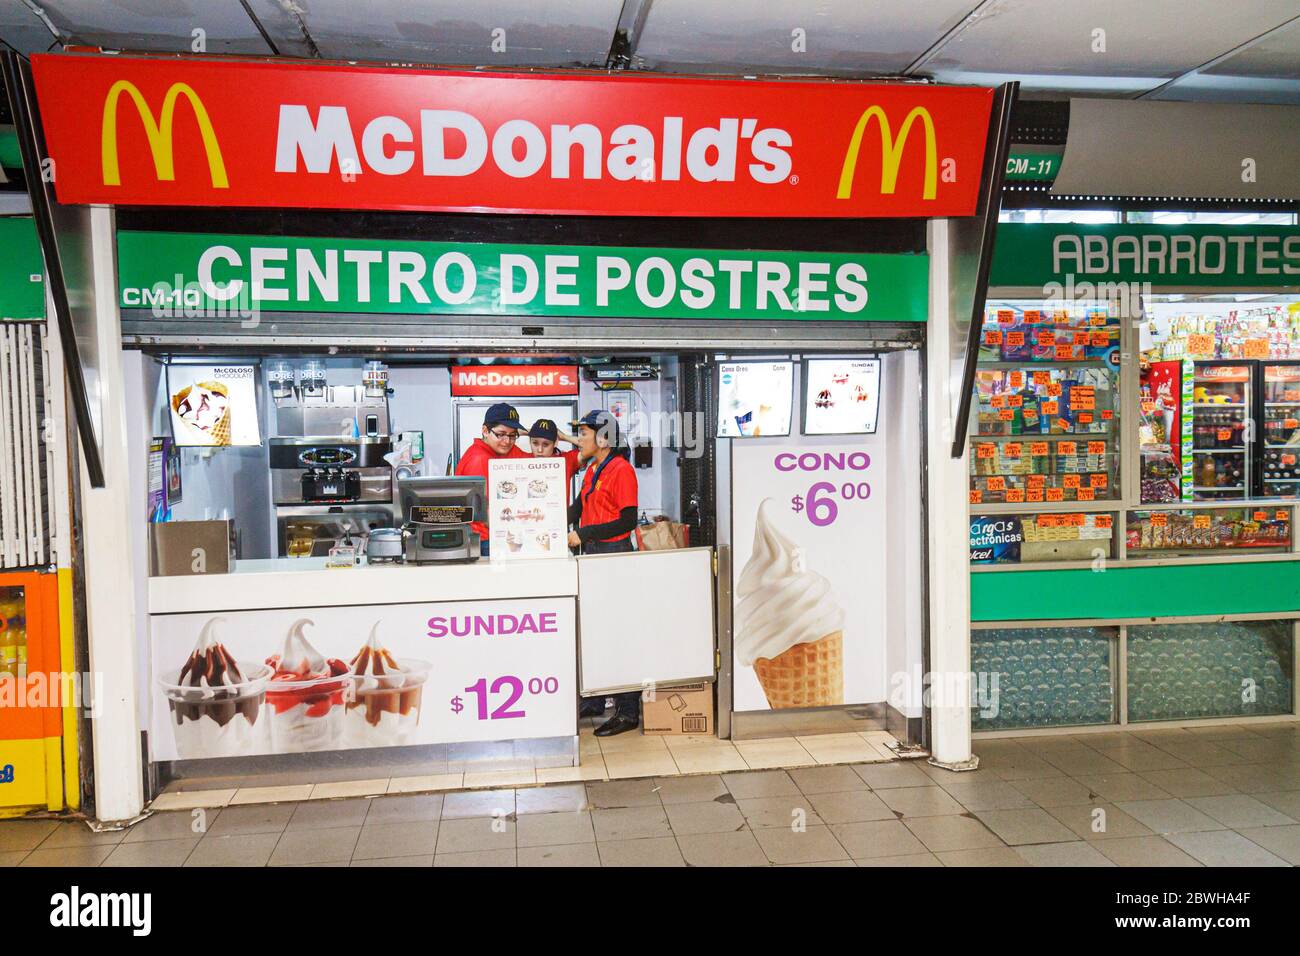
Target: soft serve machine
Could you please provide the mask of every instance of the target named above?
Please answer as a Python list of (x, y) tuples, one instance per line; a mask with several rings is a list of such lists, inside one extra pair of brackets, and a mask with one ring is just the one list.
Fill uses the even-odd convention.
[(276, 409), (276, 436), (269, 439), (272, 498), (275, 509), (279, 556), (327, 556), (331, 548), (349, 541), (361, 546), (360, 538), (373, 529), (393, 527), (393, 470), (384, 458), (394, 449), (389, 431), (388, 370), (381, 362), (367, 361), (360, 386), (327, 384), (325, 362), (308, 359), (297, 370), (287, 361), (275, 361), (268, 364), (267, 378)]

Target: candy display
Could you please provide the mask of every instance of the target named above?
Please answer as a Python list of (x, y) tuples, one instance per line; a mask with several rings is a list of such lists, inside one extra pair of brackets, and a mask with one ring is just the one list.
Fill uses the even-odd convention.
[(350, 686), (348, 665), (338, 659), (324, 657), (307, 641), (304, 632), (307, 625), (314, 624), (310, 619), (300, 619), (292, 625), (280, 652), (266, 660), (274, 671), (267, 689), (266, 699), (271, 711), (271, 739), (274, 752), (285, 753), (333, 749), (340, 745), (343, 727), (345, 690)]
[(375, 622), (367, 641), (347, 665), (352, 678), (352, 688), (345, 705), (344, 745), (351, 747), (397, 746), (405, 743), (419, 720), (422, 693), (430, 666), (429, 662), (395, 658), (381, 643), (378, 636), (380, 622)]
[(1284, 552), (1289, 550), (1291, 541), (1290, 509), (1220, 509), (1201, 511), (1138, 511), (1129, 513), (1126, 528), (1127, 552), (1130, 557), (1176, 552), (1234, 551), (1239, 550)]

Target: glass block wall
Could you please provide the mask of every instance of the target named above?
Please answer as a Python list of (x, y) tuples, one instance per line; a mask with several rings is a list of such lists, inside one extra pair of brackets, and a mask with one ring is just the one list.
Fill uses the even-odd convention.
[(1130, 722), (1210, 717), (1274, 715), (1292, 712), (1294, 669), (1291, 621), (1251, 621), (1247, 622), (1129, 626), (1127, 642), (1128, 718)]
[(1115, 723), (1117, 719), (1112, 671), (1117, 627), (1052, 627), (1038, 628), (976, 630), (972, 632), (972, 669), (975, 675), (972, 708), (972, 729), (976, 731)]

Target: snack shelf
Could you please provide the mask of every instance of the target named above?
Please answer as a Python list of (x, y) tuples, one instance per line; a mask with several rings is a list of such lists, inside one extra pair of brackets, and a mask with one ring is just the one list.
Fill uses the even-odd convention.
[(1215, 486), (1211, 487), (1199, 486), (1193, 486), (1193, 490), (1201, 492), (1223, 492), (1240, 491), (1244, 490), (1244, 485), (1233, 485), (1231, 486)]
[(1264, 402), (1265, 407), (1300, 407), (1300, 401), (1279, 402), (1275, 401)]
[(1246, 451), (1244, 446), (1218, 449), (1193, 449), (1193, 454), (1240, 454)]
[(1215, 403), (1211, 402), (1205, 403), (1197, 403), (1189, 403), (1189, 407), (1194, 408), (1239, 409), (1247, 408), (1246, 403)]

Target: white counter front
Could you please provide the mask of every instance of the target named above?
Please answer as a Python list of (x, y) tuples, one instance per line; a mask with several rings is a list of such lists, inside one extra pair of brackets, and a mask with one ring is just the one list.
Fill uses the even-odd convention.
[(234, 571), (226, 574), (155, 577), (149, 579), (149, 611), (150, 615), (305, 607), (330, 607), (576, 596), (578, 592), (577, 562), (572, 559), (536, 560), (496, 563), (485, 560), (467, 564), (455, 563), (423, 565), (379, 565), (337, 569), (324, 568), (325, 558), (286, 558), (235, 562)]

